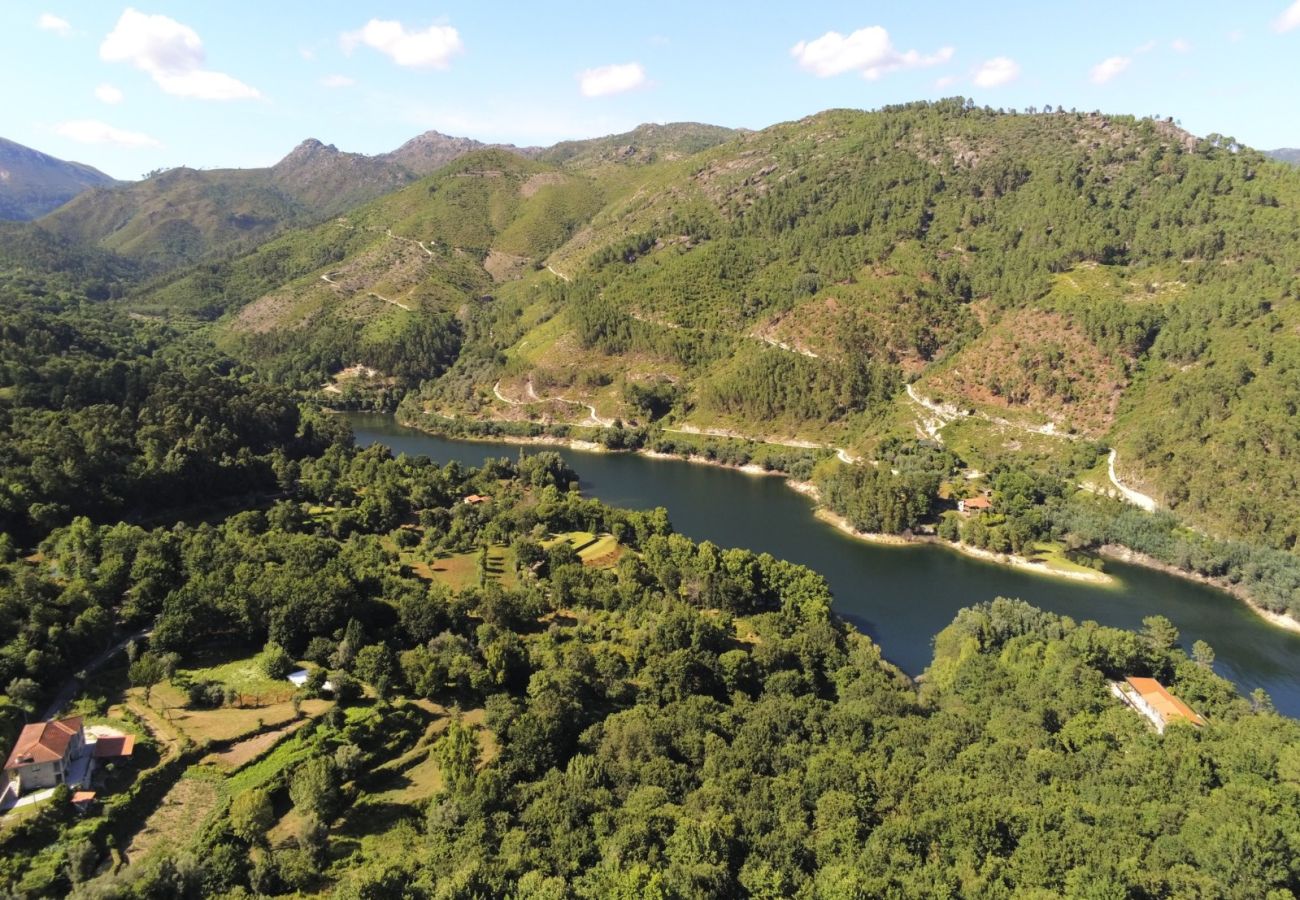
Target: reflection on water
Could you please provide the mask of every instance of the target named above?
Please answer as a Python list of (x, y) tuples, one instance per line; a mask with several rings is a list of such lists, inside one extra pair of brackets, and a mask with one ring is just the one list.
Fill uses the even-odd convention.
[[(580, 474), (582, 491), (612, 505), (630, 508), (666, 507), (676, 530), (694, 539), (763, 551), (813, 568), (826, 577), (834, 593), (836, 610), (878, 641), (887, 657), (912, 675), (921, 672), (930, 660), (932, 636), (950, 622), (957, 609), (998, 596), (1016, 597), (1061, 614), (1127, 628), (1140, 628), (1142, 617), (1161, 613), (1177, 625), (1184, 648), (1200, 638), (1215, 648), (1215, 669), (1246, 692), (1262, 686), (1282, 713), (1300, 717), (1300, 637), (1269, 625), (1231, 597), (1205, 586), (1141, 568), (1108, 561), (1107, 569), (1119, 582), (1110, 588), (1052, 579), (981, 561), (935, 546), (882, 547), (855, 540), (815, 518), (810, 500), (786, 488), (779, 478), (628, 454), (585, 453), (564, 448), (560, 451)], [(398, 452), (426, 455), (442, 463), (454, 459), (475, 467), (488, 457), (516, 456), (521, 446), (448, 440), (398, 426), (389, 415), (348, 414), (360, 446), (381, 442)]]

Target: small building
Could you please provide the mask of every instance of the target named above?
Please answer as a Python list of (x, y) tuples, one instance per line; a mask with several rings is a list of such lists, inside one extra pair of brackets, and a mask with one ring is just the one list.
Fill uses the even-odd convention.
[(1124, 684), (1115, 683), (1112, 687), (1113, 692), (1151, 721), (1158, 733), (1162, 733), (1170, 722), (1185, 721), (1197, 727), (1205, 726), (1205, 720), (1172, 694), (1155, 679), (1143, 677), (1127, 677)]
[(487, 495), (472, 494), (467, 496), (463, 500), (464, 503), (470, 505), (476, 505), (485, 503), (490, 501), (491, 497)]
[[(310, 672), (306, 669), (300, 669), (288, 674), (287, 679), (296, 687), (301, 688), (305, 687), (310, 679)], [(333, 692), (334, 688), (331, 682), (327, 679), (321, 683), (321, 689), (328, 692)]]
[(86, 744), (82, 717), (78, 716), (65, 719), (29, 724), (22, 731), (5, 765), (5, 774), (16, 795), (44, 788), (51, 788), (79, 777), (73, 769), (86, 755)]
[(992, 509), (992, 503), (988, 497), (982, 495), (958, 501), (958, 508), (959, 512), (967, 514), (975, 512), (988, 511)]

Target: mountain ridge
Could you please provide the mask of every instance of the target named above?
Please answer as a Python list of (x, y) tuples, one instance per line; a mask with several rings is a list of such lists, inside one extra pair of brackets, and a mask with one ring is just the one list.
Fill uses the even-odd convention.
[[(244, 252), (288, 228), (306, 226), (391, 193), (474, 151), (498, 150), (529, 158), (541, 156), (543, 148), (491, 144), (432, 131), (422, 132), (391, 151), (375, 155), (346, 152), (312, 137), (302, 141), (273, 166), (255, 169), (168, 169), (142, 181), (91, 191), (40, 220), (41, 226), (63, 238), (116, 252), (163, 272), (219, 255)], [(661, 126), (653, 144), (657, 152), (671, 149), (678, 136), (695, 146), (724, 138), (730, 131), (709, 126)], [(601, 142), (624, 142), (648, 133), (646, 125), (636, 131), (572, 144), (576, 147)]]

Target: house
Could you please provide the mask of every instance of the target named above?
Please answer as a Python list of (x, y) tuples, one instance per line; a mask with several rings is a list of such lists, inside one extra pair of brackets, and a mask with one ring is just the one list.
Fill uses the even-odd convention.
[(86, 757), (86, 744), (82, 718), (78, 717), (28, 724), (22, 731), (5, 765), (6, 778), (18, 796), (32, 790), (55, 787), (60, 784), (79, 781), (86, 767), (80, 764)]
[(1157, 732), (1162, 733), (1171, 721), (1185, 721), (1197, 727), (1205, 726), (1205, 720), (1172, 694), (1154, 678), (1128, 677), (1125, 684), (1114, 684), (1111, 691), (1149, 719), (1156, 728)]
[(982, 495), (971, 498), (958, 501), (958, 508), (959, 512), (969, 514), (973, 512), (988, 511), (992, 509), (992, 504), (988, 497)]
[(464, 503), (470, 505), (476, 505), (488, 502), (490, 501), (491, 497), (487, 495), (472, 494), (467, 496), (463, 500)]

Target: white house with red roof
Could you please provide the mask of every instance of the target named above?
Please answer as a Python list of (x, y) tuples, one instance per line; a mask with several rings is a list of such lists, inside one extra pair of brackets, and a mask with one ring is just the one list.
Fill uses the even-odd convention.
[(24, 728), (5, 764), (5, 776), (17, 795), (43, 788), (50, 788), (67, 782), (75, 764), (88, 755), (82, 717), (78, 716), (62, 719), (30, 724)]

